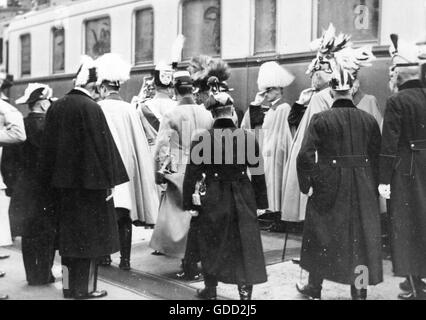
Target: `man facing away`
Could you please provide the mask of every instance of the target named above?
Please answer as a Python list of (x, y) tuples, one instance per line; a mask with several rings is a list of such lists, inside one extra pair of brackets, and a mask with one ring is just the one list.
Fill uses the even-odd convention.
[(102, 101), (99, 102), (104, 114), (127, 171), (130, 181), (115, 187), (114, 194), (114, 204), (116, 209), (120, 242), (121, 261), (119, 267), (123, 270), (130, 270), (130, 260), (132, 240), (132, 223), (139, 226), (152, 226), (156, 224), (159, 202), (158, 195), (155, 189), (154, 166), (146, 137), (136, 109), (120, 97), (119, 93), (121, 85), (130, 78), (130, 70), (131, 66), (118, 55), (109, 53), (102, 56), (96, 62), (97, 66), (99, 90)]
[(426, 285), (421, 279), (426, 277), (426, 128), (426, 90), (420, 80), (420, 64), (426, 55), (419, 55), (419, 47), (399, 42), (397, 35), (392, 35), (393, 47), (391, 47), (392, 61), (390, 88), (395, 88), (397, 92), (388, 99), (384, 120), (381, 152), (380, 159), (380, 194), (389, 201), (391, 228), (391, 241), (393, 269), (395, 276), (408, 278), (400, 286), (404, 292), (399, 295), (400, 299), (407, 300), (426, 299)]
[(363, 300), (367, 299), (367, 285), (376, 285), (383, 281), (382, 268), (380, 218), (378, 196), (376, 191), (377, 183), (378, 160), (380, 145), (380, 129), (374, 117), (356, 108), (352, 100), (352, 92), (353, 80), (348, 71), (338, 66), (330, 83), (334, 102), (331, 109), (314, 115), (302, 145), (297, 162), (298, 177), (302, 192), (310, 196), (308, 200), (301, 255), (301, 267), (309, 272), (309, 283), (305, 286), (297, 285), (297, 289), (304, 295), (313, 299), (321, 299), (322, 283), (324, 279), (350, 285), (353, 300)]
[(97, 291), (97, 260), (101, 257), (117, 252), (119, 247), (117, 224), (113, 199), (113, 188), (129, 181), (126, 170), (112, 136), (103, 112), (94, 99), (98, 96), (96, 84), (97, 80), (96, 68), (92, 59), (85, 57), (75, 79), (75, 88), (52, 105), (47, 114), (41, 150), (40, 171), (41, 182), (47, 193), (46, 206), (54, 204), (58, 222), (59, 238), (59, 252), (62, 258), (63, 272), (63, 292), (65, 298), (84, 299), (106, 297), (107, 291)]
[[(205, 105), (212, 113), (215, 121), (212, 129), (198, 135), (191, 148), (191, 158), (186, 170), (183, 190), (184, 210), (196, 210), (196, 233), (204, 278), (205, 288), (198, 291), (198, 298), (214, 301), (217, 297), (218, 281), (237, 285), (241, 300), (251, 300), (253, 285), (267, 282), (266, 270), (259, 227), (257, 221), (257, 209), (267, 209), (268, 201), (261, 151), (253, 133), (237, 128), (233, 119), (234, 115), (233, 99), (226, 93), (222, 92), (210, 97)], [(251, 173), (251, 181), (248, 176), (248, 168)]]

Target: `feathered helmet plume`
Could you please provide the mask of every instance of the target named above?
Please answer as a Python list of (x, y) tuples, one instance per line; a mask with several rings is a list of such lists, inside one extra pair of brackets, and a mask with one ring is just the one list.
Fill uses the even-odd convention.
[(81, 56), (79, 71), (78, 69), (75, 80), (75, 86), (79, 87), (83, 87), (92, 82), (97, 82), (97, 72), (94, 60), (89, 56), (85, 55)]
[(191, 58), (188, 69), (194, 82), (194, 86), (201, 91), (208, 91), (210, 88), (208, 83), (210, 78), (217, 78), (218, 82), (223, 87), (227, 87), (226, 81), (230, 78), (230, 72), (229, 67), (227, 63), (220, 59), (213, 59), (211, 56), (201, 55)]
[(409, 67), (418, 66), (426, 61), (426, 42), (424, 41), (413, 44), (407, 43), (403, 41), (400, 41), (398, 34), (391, 34), (390, 37), (391, 39), (391, 43), (389, 51), (392, 58), (392, 70), (399, 67)]
[(97, 78), (98, 76), (97, 84), (99, 85), (105, 82), (118, 87), (125, 82), (130, 79), (130, 75), (131, 65), (120, 57), (119, 55), (112, 53), (107, 53), (98, 58), (95, 62), (97, 69)]
[(315, 59), (313, 59), (307, 70), (306, 74), (313, 75), (314, 72), (322, 70), (332, 73), (332, 68), (333, 60), (337, 52), (338, 52), (352, 45), (351, 41), (350, 43), (351, 36), (346, 34), (341, 33), (336, 37), (336, 30), (333, 24), (331, 22), (328, 29), (324, 31), (322, 37), (312, 42), (310, 47), (312, 51), (317, 51), (317, 55)]

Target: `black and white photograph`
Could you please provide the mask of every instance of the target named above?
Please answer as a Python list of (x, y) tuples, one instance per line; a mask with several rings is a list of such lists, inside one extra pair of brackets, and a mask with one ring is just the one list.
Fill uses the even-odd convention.
[(142, 304), (166, 302), (158, 309), (171, 319), (217, 316), (261, 316), (260, 301), (426, 300), (426, 0), (0, 0), (0, 301), (137, 301)]

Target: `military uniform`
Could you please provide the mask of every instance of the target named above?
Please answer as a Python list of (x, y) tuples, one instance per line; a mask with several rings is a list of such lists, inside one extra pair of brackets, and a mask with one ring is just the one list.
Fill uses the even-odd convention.
[(46, 206), (54, 205), (58, 221), (59, 243), (59, 250), (64, 268), (64, 296), (69, 297), (85, 298), (96, 291), (97, 269), (96, 259), (119, 251), (118, 233), (113, 200), (106, 201), (108, 190), (129, 180), (118, 150), (108, 127), (107, 122), (101, 108), (84, 89), (76, 88), (54, 103), (47, 114), (41, 150), (40, 171), (41, 182), (47, 193)]
[[(206, 287), (216, 287), (218, 281), (247, 287), (251, 294), (251, 285), (267, 282), (267, 277), (261, 239), (257, 218), (256, 209), (266, 209), (268, 205), (267, 192), (263, 168), (252, 176), (251, 182), (247, 174), (247, 169), (259, 166), (262, 161), (253, 162), (253, 156), (261, 156), (258, 144), (253, 134), (237, 128), (231, 119), (220, 119), (215, 121), (213, 128), (192, 145), (191, 154), (208, 137), (212, 139), (208, 145), (211, 149), (211, 154), (204, 158), (202, 164), (197, 164), (192, 161), (187, 167), (184, 183), (183, 203), (186, 210), (199, 210), (199, 216), (197, 220), (197, 237)], [(206, 194), (202, 200), (201, 207), (193, 205), (192, 198), (196, 182), (202, 178), (205, 173)], [(223, 150), (222, 155), (234, 154), (230, 163), (222, 164), (214, 162)], [(238, 143), (242, 143), (251, 155), (247, 154), (241, 163), (237, 161), (240, 156)]]

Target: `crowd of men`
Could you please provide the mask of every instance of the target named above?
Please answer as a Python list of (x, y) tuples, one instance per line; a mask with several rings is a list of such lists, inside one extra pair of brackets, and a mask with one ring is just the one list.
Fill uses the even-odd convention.
[[(375, 62), (370, 48), (354, 48), (348, 35), (338, 34), (332, 24), (321, 38), (312, 43), (317, 54), (307, 70), (313, 82), (293, 105), (287, 104), (284, 89), (296, 79), (289, 71), (275, 62), (261, 64), (258, 79), (259, 92), (244, 115), (235, 107), (227, 81), (232, 74), (224, 61), (201, 55), (190, 59), (188, 70), (178, 70), (177, 57), (170, 64), (158, 63), (152, 78), (145, 78), (140, 94), (127, 104), (120, 95), (121, 86), (130, 78), (130, 65), (115, 53), (106, 54), (95, 60), (85, 56), (74, 80), (75, 88), (57, 101), (48, 85), (32, 83), (15, 103), (28, 105), (30, 112), (25, 118), (3, 98), (0, 102), (0, 144), (3, 148), (0, 188), (0, 246), (11, 245), (11, 237), (21, 236), (23, 260), (29, 286), (38, 286), (56, 282), (51, 270), (56, 249), (61, 257), (63, 269), (63, 293), (65, 298), (84, 299), (105, 297), (108, 292), (97, 289), (97, 268), (111, 264), (111, 254), (121, 251), (121, 270), (130, 270), (132, 226), (154, 228), (150, 244), (153, 254), (181, 258), (183, 271), (177, 275), (183, 279), (204, 279), (205, 288), (197, 293), (199, 299), (216, 300), (218, 282), (236, 284), (241, 300), (251, 300), (254, 285), (266, 282), (267, 277), (258, 217), (267, 213), (277, 214), (285, 221), (305, 221), (300, 264), (309, 274), (309, 283), (295, 285), (300, 293), (311, 299), (321, 299), (322, 283), (327, 280), (349, 285), (353, 300), (367, 300), (367, 288), (383, 282), (381, 214), (386, 211), (390, 218), (392, 257), (395, 276), (406, 277), (399, 298), (409, 300), (426, 298), (426, 226), (426, 92), (421, 81), (421, 65), (426, 58), (425, 43), (405, 44), (392, 34), (390, 85), (392, 93), (383, 112), (379, 107), (376, 98), (361, 91), (358, 76), (361, 69)], [(184, 39), (179, 37), (174, 47), (182, 49)], [(3, 76), (2, 90), (12, 84)]]

